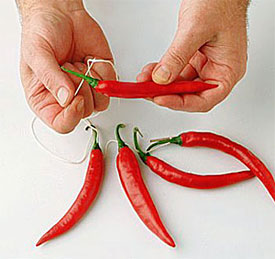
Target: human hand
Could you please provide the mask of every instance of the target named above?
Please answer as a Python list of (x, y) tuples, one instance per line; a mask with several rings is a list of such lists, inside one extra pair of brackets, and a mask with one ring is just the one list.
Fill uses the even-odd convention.
[(158, 63), (153, 63), (147, 64), (136, 78), (139, 82), (152, 80), (160, 84), (167, 84), (177, 80), (199, 80), (219, 85), (213, 89), (196, 94), (192, 94), (161, 96), (152, 99), (155, 103), (172, 109), (193, 112), (205, 112), (210, 110), (224, 99), (231, 91), (234, 86), (244, 75), (246, 71), (247, 55), (247, 45), (246, 14), (249, 0), (183, 0), (180, 9), (178, 23), (178, 28), (174, 39), (170, 47)]
[[(22, 15), (21, 69), (21, 77), (27, 101), (34, 112), (49, 126), (61, 133), (67, 133), (73, 130), (82, 118), (89, 116), (94, 111), (100, 111), (105, 110), (108, 106), (109, 100), (106, 96), (96, 93), (85, 83), (75, 98), (74, 95), (75, 91), (80, 80), (63, 72), (60, 67), (61, 64), (70, 69), (85, 72), (86, 66), (81, 62), (85, 62), (89, 56), (112, 60), (112, 55), (105, 37), (100, 27), (88, 14), (84, 9), (82, 1), (76, 0), (60, 1), (62, 0), (32, 1), (36, 3), (27, 5), (26, 2), (33, 2), (26, 0), (22, 0), (22, 5), (18, 0)], [(115, 74), (111, 66), (105, 63), (97, 63), (93, 66), (94, 74), (101, 79), (115, 79)]]

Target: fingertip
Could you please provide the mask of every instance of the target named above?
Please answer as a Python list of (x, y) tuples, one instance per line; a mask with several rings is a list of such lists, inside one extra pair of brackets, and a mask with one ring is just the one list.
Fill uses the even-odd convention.
[(97, 112), (101, 112), (106, 110), (109, 106), (109, 102), (110, 102), (108, 98), (107, 100), (103, 102), (102, 100), (101, 102), (98, 106), (97, 104), (96, 110)]
[(147, 72), (142, 72), (138, 74), (136, 78), (137, 82), (142, 82), (151, 81), (152, 79), (151, 73)]
[(154, 69), (158, 63), (156, 62), (152, 62), (154, 63), (149, 63), (143, 67), (141, 73), (144, 72), (149, 72), (151, 74)]
[(153, 102), (160, 106), (166, 107), (173, 110), (183, 110), (183, 99), (178, 95), (168, 95), (166, 96), (160, 96), (154, 97)]
[(84, 112), (84, 100), (82, 96), (76, 96), (70, 105), (67, 106), (61, 113), (57, 115), (53, 123), (53, 128), (58, 132), (62, 134), (66, 134), (74, 130), (74, 129), (80, 121), (82, 119)]
[[(69, 75), (65, 74), (64, 76), (65, 82), (62, 84), (61, 84), (59, 88), (58, 87), (55, 93), (53, 93), (58, 103), (63, 107), (67, 107), (71, 102), (74, 97), (75, 86)], [(73, 65), (67, 62), (62, 65), (68, 69), (72, 70), (73, 66)], [(62, 71), (63, 74), (66, 72)]]
[(95, 110), (99, 112), (106, 110), (108, 107), (110, 102), (110, 98), (93, 90), (94, 101), (95, 105)]
[(152, 75), (152, 79), (155, 83), (160, 84), (169, 84), (172, 80), (172, 73), (169, 68), (165, 65), (157, 65), (153, 71)]

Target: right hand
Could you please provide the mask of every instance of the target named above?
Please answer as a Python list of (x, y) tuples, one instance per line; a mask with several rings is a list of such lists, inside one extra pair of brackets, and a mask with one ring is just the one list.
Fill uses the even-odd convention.
[[(61, 70), (60, 65), (63, 65), (69, 69), (84, 73), (87, 68), (82, 62), (85, 62), (89, 56), (108, 60), (112, 60), (112, 55), (105, 37), (100, 27), (88, 14), (80, 1), (69, 2), (65, 1), (42, 1), (31, 8), (22, 11), (22, 32), (21, 61), (20, 66), (22, 83), (25, 91), (26, 98), (31, 108), (42, 121), (55, 130), (61, 133), (67, 133), (73, 130), (82, 118), (89, 116), (94, 111), (100, 111), (104, 110), (108, 107), (109, 101), (107, 97), (97, 93), (92, 90), (87, 83), (84, 84), (78, 95), (74, 97), (75, 90), (80, 81), (74, 76), (68, 75)], [(111, 66), (105, 63), (98, 63), (93, 66), (95, 75), (101, 79), (107, 79), (111, 80), (115, 79), (115, 74)]]
[(179, 94), (153, 97), (153, 101), (157, 104), (175, 110), (194, 112), (208, 112), (216, 105), (223, 101), (237, 83), (244, 75), (246, 71), (247, 61), (247, 11), (249, 0), (183, 0), (180, 8), (177, 32), (170, 46), (159, 62), (146, 65), (137, 77), (137, 81), (141, 82), (150, 81), (166, 85), (176, 80), (199, 81), (218, 85), (218, 87), (198, 93), (190, 94)]

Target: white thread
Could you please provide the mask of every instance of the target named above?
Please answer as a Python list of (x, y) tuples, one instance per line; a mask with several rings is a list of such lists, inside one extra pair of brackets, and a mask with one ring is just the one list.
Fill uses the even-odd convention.
[[(32, 133), (36, 141), (43, 149), (49, 153), (54, 157), (59, 160), (66, 163), (73, 164), (80, 164), (85, 161), (87, 157), (92, 146), (92, 138), (93, 134), (90, 135), (89, 141), (86, 147), (84, 155), (80, 160), (76, 161), (75, 161), (62, 157), (58, 154), (52, 151), (40, 141), (36, 134), (35, 129), (34, 131), (34, 126), (35, 122), (37, 119), (37, 117), (34, 117), (31, 123), (31, 127)], [(91, 126), (90, 123), (89, 126)]]
[[(87, 60), (87, 64), (88, 68), (85, 74), (86, 77), (89, 74), (90, 77), (93, 77), (91, 73), (92, 66), (96, 63), (107, 63), (111, 65), (116, 75), (116, 80), (119, 80), (119, 78), (116, 68), (113, 63), (109, 60), (100, 59), (92, 58), (94, 59), (89, 59)], [(83, 78), (80, 83), (75, 92), (75, 95), (73, 96), (76, 96), (83, 85), (83, 84), (85, 80)]]
[[(73, 164), (80, 164), (84, 162), (88, 156), (91, 148), (92, 146), (92, 139), (93, 135), (92, 133), (89, 139), (86, 147), (84, 155), (80, 160), (76, 161), (64, 158), (52, 151), (40, 141), (35, 131), (34, 126), (35, 122), (37, 119), (37, 117), (34, 117), (31, 123), (31, 131), (36, 141), (43, 149), (49, 153), (54, 157), (59, 160), (66, 163)], [(111, 65), (116, 75), (116, 80), (120, 80), (116, 69), (114, 65), (110, 60), (106, 60), (93, 58), (94, 59), (89, 59), (87, 60), (87, 64), (88, 68), (85, 74), (85, 76), (89, 74), (92, 78), (91, 69), (95, 62), (96, 63), (98, 62), (107, 63)], [(85, 80), (83, 79), (82, 79), (77, 88), (75, 92), (74, 96), (76, 96), (83, 85), (83, 84)], [(92, 126), (92, 123), (89, 118), (84, 119), (84, 121), (87, 125), (87, 126), (91, 127), (98, 132), (97, 129)], [(106, 146), (108, 150), (108, 145), (113, 141), (114, 143), (115, 139), (107, 142), (104, 148), (104, 156), (105, 154), (105, 150), (107, 153)], [(94, 118), (98, 116), (99, 116), (100, 112), (95, 112), (90, 118)], [(96, 137), (98, 138), (99, 133)]]
[(113, 143), (117, 143), (117, 140), (112, 140), (114, 139), (107, 141), (107, 143), (105, 144), (103, 152), (104, 156), (105, 156), (108, 150), (110, 144)]
[[(110, 60), (98, 59), (94, 58), (92, 59), (88, 59), (87, 61), (88, 69), (91, 66), (92, 67), (94, 63), (98, 63), (102, 62), (103, 63), (107, 63), (111, 65), (114, 71), (116, 76), (116, 80), (119, 80), (119, 76), (115, 66)], [(89, 72), (89, 74), (92, 78), (91, 70), (90, 72), (91, 68), (90, 68), (88, 74)]]

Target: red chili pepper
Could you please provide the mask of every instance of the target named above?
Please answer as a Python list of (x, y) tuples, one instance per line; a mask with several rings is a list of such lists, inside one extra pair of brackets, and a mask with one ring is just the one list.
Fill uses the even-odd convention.
[(139, 83), (131, 82), (107, 81), (100, 80), (87, 76), (78, 73), (67, 69), (63, 67), (60, 67), (65, 71), (72, 74), (85, 80), (98, 92), (106, 95), (110, 97), (129, 98), (152, 98), (156, 96), (175, 94), (192, 93), (199, 92), (217, 87), (217, 85), (215, 85), (197, 81), (182, 81), (174, 82), (168, 85), (163, 85), (157, 84), (152, 81), (148, 82), (137, 82)]
[(165, 228), (160, 218), (156, 208), (144, 183), (142, 177), (139, 165), (134, 153), (125, 143), (121, 138), (119, 134), (119, 129), (125, 127), (123, 124), (119, 124), (116, 129), (116, 136), (118, 143), (119, 151), (116, 162), (117, 164), (117, 168), (122, 186), (128, 198), (139, 217), (149, 229), (159, 237), (163, 241), (170, 246), (175, 247), (175, 243)]
[(203, 132), (186, 132), (188, 133), (183, 133), (178, 136), (158, 141), (150, 146), (147, 151), (151, 150), (153, 147), (161, 144), (170, 143), (177, 144), (184, 147), (194, 147), (198, 146), (202, 147), (206, 147), (219, 150), (228, 154), (236, 158), (249, 168), (260, 180), (264, 185), (275, 202), (275, 184), (274, 179), (271, 173), (259, 158), (258, 158), (250, 151), (246, 148), (237, 143), (232, 141), (229, 139), (219, 135), (213, 133)]
[(36, 246), (38, 246), (66, 232), (70, 229), (79, 221), (89, 208), (95, 199), (99, 191), (100, 187), (102, 183), (104, 171), (104, 162), (103, 155), (97, 140), (97, 134), (95, 130), (95, 140), (90, 157), (90, 160), (85, 180), (81, 190), (73, 204), (63, 217), (47, 232), (43, 235), (37, 243)]
[(222, 187), (230, 185), (253, 178), (255, 175), (250, 171), (243, 171), (235, 173), (231, 173), (216, 175), (199, 175), (182, 171), (153, 156), (148, 152), (143, 152), (138, 144), (137, 135), (138, 132), (142, 136), (138, 128), (134, 128), (134, 141), (135, 147), (140, 157), (143, 161), (151, 170), (164, 179), (172, 183), (191, 188), (202, 189), (210, 189)]

